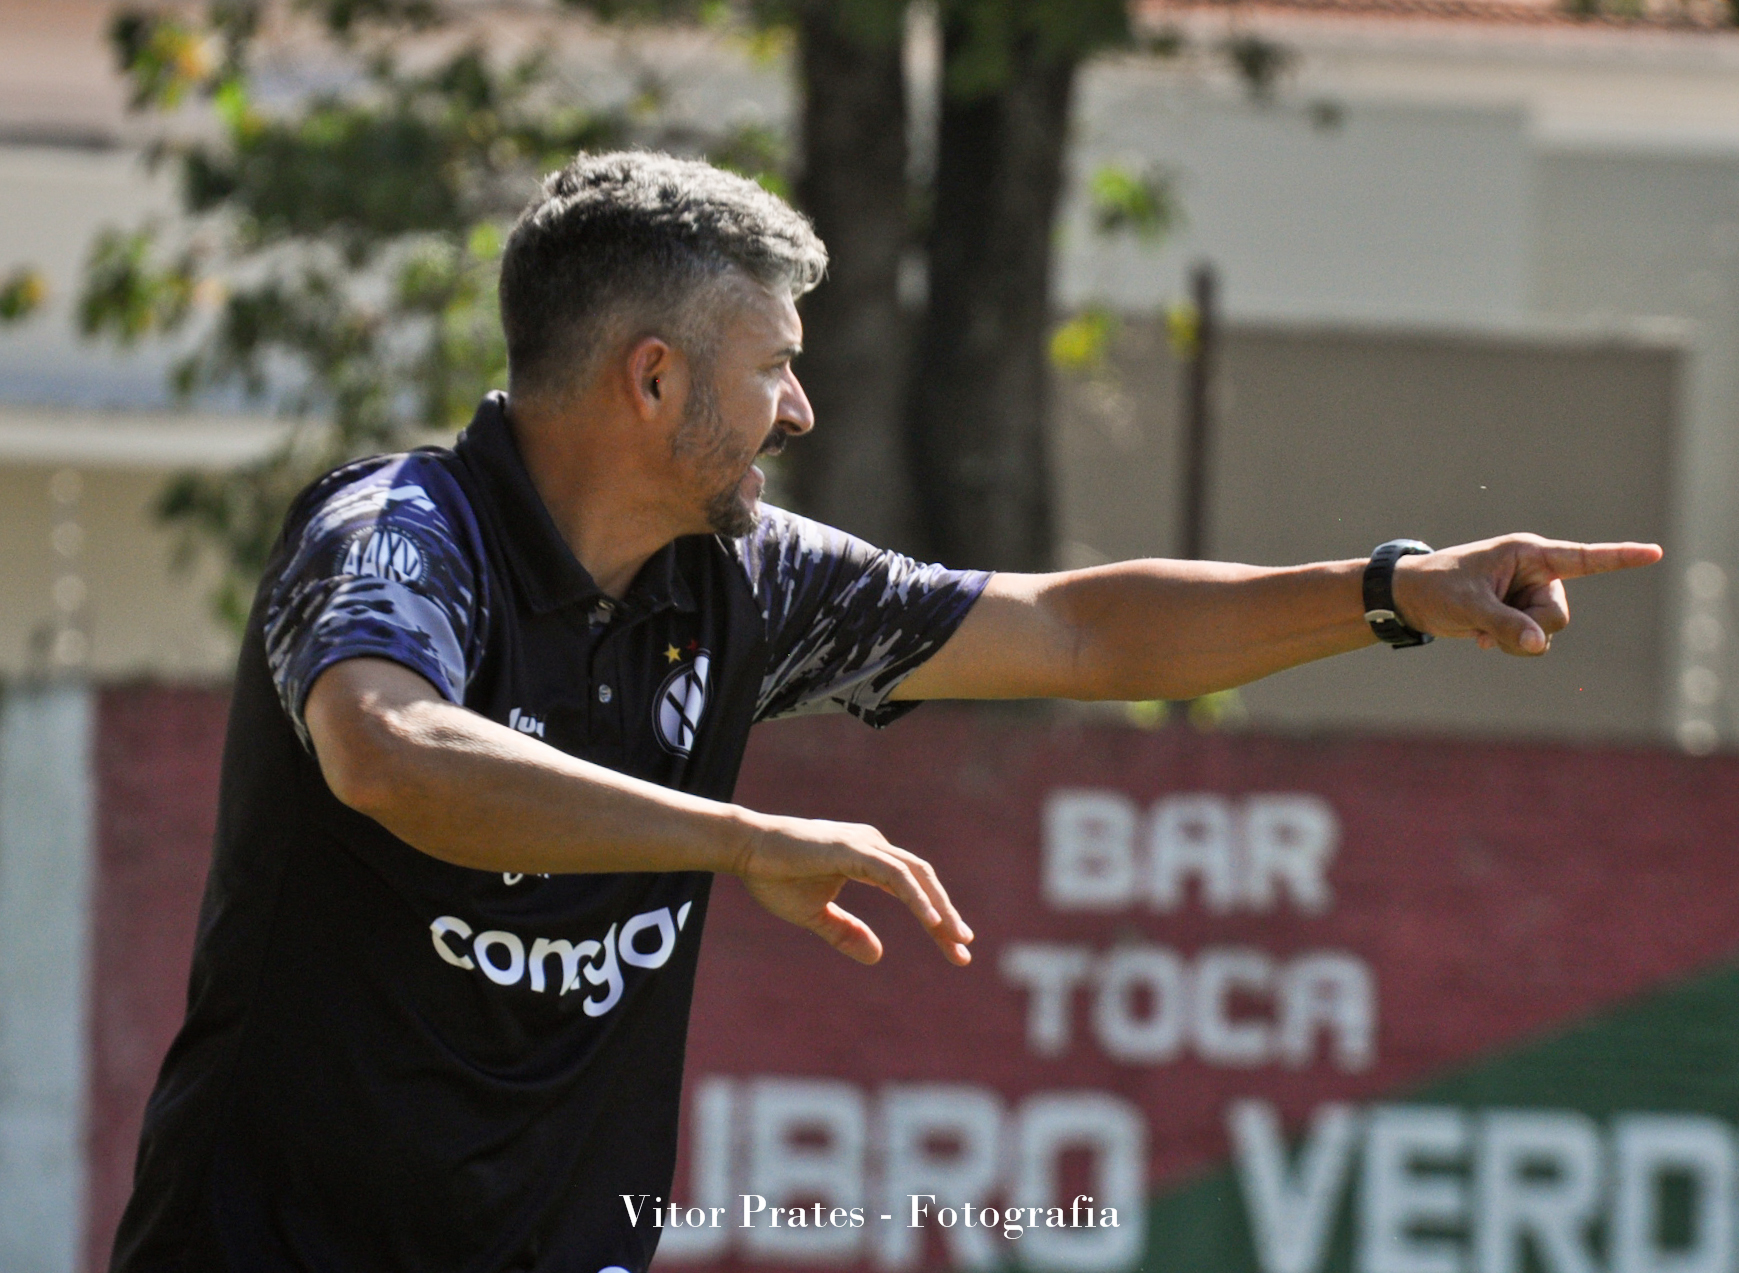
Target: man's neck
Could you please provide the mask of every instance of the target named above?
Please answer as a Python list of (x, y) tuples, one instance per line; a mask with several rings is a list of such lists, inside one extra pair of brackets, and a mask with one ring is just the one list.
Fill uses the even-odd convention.
[(674, 523), (668, 499), (661, 499), (659, 483), (639, 467), (641, 448), (630, 423), (614, 419), (606, 404), (580, 402), (561, 408), (531, 407), (509, 400), (508, 421), (529, 476), (564, 541), (601, 590), (620, 600), (646, 561), (685, 530)]

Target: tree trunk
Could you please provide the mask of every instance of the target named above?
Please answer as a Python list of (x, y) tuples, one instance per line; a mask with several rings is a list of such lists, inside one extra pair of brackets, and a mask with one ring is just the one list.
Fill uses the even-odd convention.
[(901, 424), (910, 326), (902, 317), (897, 292), (900, 259), (909, 242), (906, 96), (899, 5), (889, 4), (892, 15), (881, 33), (842, 30), (836, 4), (813, 0), (800, 10), (799, 55), (804, 95), (802, 123), (803, 169), (796, 195), (832, 254), (828, 279), (802, 303), (806, 350), (799, 365), (800, 378), (816, 411), (817, 430), (792, 448), (795, 493), (802, 510), (884, 546), (911, 548), (915, 540), (913, 497)]
[[(926, 552), (954, 566), (1023, 571), (1048, 569), (1054, 551), (1047, 427), (1049, 398), (1048, 337), (1053, 225), (1060, 193), (1070, 102), (1079, 56), (1039, 53), (1036, 38), (1024, 37), (1013, 44), (1007, 77), (995, 92), (969, 97), (943, 92), (934, 206), (929, 242), (929, 295), (907, 400), (906, 424)], [(944, 32), (944, 74), (967, 37), (952, 24)]]

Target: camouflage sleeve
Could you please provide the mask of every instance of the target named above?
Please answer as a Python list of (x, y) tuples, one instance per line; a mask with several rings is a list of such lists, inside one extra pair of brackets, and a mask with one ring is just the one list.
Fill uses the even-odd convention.
[(267, 659), (281, 702), (306, 744), (303, 709), (307, 693), (320, 673), (338, 661), (361, 656), (386, 658), (418, 672), (449, 700), (460, 703), (478, 662), (486, 619), (481, 573), (482, 554), (475, 523), (462, 491), (437, 461), (412, 454), (362, 462), (333, 474), (317, 486), (292, 522), (277, 558), (279, 569), (266, 580), (264, 631)]
[(756, 721), (808, 712), (845, 711), (879, 728), (918, 705), (914, 702), (888, 702), (895, 687), (946, 642), (978, 598), (990, 578), (986, 572), (949, 570), (877, 548), (846, 533), (765, 505), (756, 529), (736, 543), (766, 620), (770, 654), (757, 705)]

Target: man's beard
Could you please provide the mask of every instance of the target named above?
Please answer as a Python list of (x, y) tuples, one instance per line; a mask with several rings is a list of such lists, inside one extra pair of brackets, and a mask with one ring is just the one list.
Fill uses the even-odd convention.
[[(696, 375), (682, 422), (672, 442), (673, 455), (692, 458), (697, 468), (704, 472), (717, 470), (733, 477), (708, 498), (703, 510), (709, 527), (714, 532), (734, 539), (752, 532), (759, 519), (756, 502), (744, 499), (739, 490), (753, 462), (745, 465), (740, 454), (732, 454), (731, 439), (722, 416), (711, 376)], [(776, 427), (756, 454), (777, 454), (783, 447), (784, 435)]]
[(750, 533), (759, 522), (757, 506), (740, 496), (739, 483), (716, 494), (706, 505), (705, 513), (709, 527), (713, 532), (728, 538), (739, 538)]

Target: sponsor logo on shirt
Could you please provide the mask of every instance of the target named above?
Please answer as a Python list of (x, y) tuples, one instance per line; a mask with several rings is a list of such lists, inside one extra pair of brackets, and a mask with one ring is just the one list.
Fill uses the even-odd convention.
[(602, 1016), (620, 1003), (625, 987), (622, 965), (650, 969), (662, 968), (674, 953), (679, 933), (684, 928), (693, 902), (684, 902), (673, 916), (668, 906), (641, 913), (611, 927), (601, 940), (572, 941), (539, 937), (529, 940), (507, 930), (476, 931), (467, 921), (451, 915), (439, 917), (429, 925), (435, 951), (444, 962), (467, 971), (480, 971), (492, 983), (506, 988), (526, 982), (533, 993), (554, 993), (559, 997), (582, 988), (590, 992), (581, 1006), (588, 1017)]
[(524, 712), (518, 708), (514, 708), (509, 711), (508, 724), (513, 730), (541, 738), (545, 737), (545, 722), (541, 719)]
[[(706, 705), (711, 654), (705, 649), (694, 649), (691, 662), (681, 663), (670, 671), (659, 688), (652, 706), (655, 734), (660, 744), (666, 751), (679, 756), (689, 756)], [(680, 659), (681, 653), (672, 645), (665, 655), (674, 662)]]

